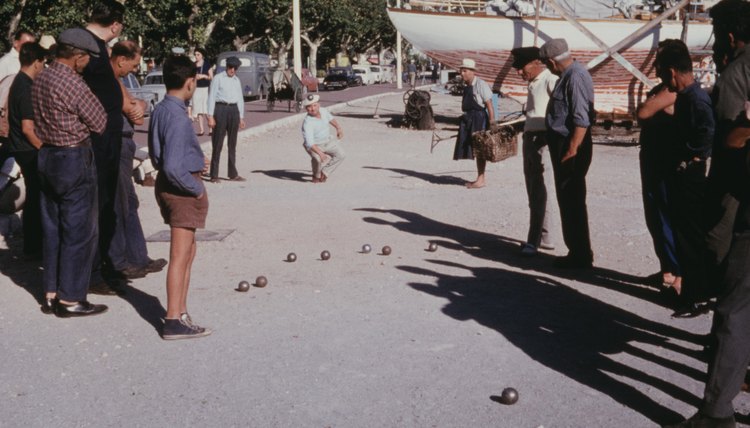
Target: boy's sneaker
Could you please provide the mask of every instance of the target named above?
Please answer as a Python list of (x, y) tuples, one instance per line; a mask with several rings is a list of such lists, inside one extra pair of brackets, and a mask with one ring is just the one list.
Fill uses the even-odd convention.
[(521, 253), (523, 256), (530, 257), (537, 255), (538, 251), (536, 247), (531, 244), (527, 243), (523, 245), (521, 249)]
[(192, 321), (187, 314), (182, 314), (180, 319), (165, 319), (161, 337), (165, 340), (171, 340), (195, 338), (203, 337), (211, 334), (213, 332), (209, 329), (200, 327), (192, 323)]

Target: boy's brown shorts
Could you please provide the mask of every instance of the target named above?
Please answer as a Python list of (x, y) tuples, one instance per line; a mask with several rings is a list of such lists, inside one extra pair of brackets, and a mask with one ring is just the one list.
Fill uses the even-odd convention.
[[(160, 172), (157, 176), (155, 187), (155, 196), (165, 223), (173, 227), (188, 228), (197, 229), (204, 228), (209, 206), (207, 194), (205, 190), (200, 199), (190, 195), (183, 195), (169, 183)], [(200, 173), (192, 173), (196, 178), (200, 180)]]

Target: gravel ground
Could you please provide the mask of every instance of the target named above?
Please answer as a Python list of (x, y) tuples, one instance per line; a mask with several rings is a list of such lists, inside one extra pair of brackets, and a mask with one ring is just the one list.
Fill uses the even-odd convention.
[[(9, 234), (0, 243), (2, 365), (0, 373), (0, 426), (60, 426), (445, 427), (647, 427), (689, 416), (701, 399), (706, 367), (700, 350), (711, 319), (671, 320), (667, 301), (658, 290), (641, 284), (658, 267), (643, 220), (636, 148), (630, 144), (597, 144), (588, 178), (588, 203), (596, 268), (586, 272), (553, 269), (552, 256), (565, 254), (556, 206), (553, 210), (555, 250), (531, 259), (520, 257), (518, 245), (526, 236), (528, 213), (520, 156), (488, 166), (488, 187), (468, 191), (463, 184), (476, 176), (473, 161), (452, 162), (453, 139), (441, 141), (430, 154), (432, 132), (390, 128), (386, 123), (404, 112), (401, 94), (380, 98), (379, 118), (372, 118), (378, 100), (351, 102), (334, 110), (345, 131), (346, 160), (325, 185), (310, 185), (309, 157), (302, 149), (298, 122), (259, 135), (247, 130), (238, 149), (238, 163), (247, 183), (209, 184), (209, 230), (234, 229), (223, 241), (199, 242), (189, 301), (193, 320), (216, 331), (200, 341), (163, 342), (157, 334), (165, 303), (165, 271), (132, 282), (122, 297), (90, 296), (92, 302), (109, 304), (110, 312), (98, 317), (65, 320), (43, 315), (38, 308), (40, 269), (20, 256), (20, 237)], [(461, 99), (433, 93), (439, 137), (454, 135)], [(140, 214), (147, 237), (164, 230), (151, 188), (139, 188)], [(258, 274), (268, 277), (269, 286), (240, 293), (233, 290), (241, 279), (252, 282)], [(505, 387), (516, 387), (521, 397), (515, 406), (500, 404), (497, 398)], [(149, 243), (151, 257), (168, 257), (168, 243)], [(743, 393), (735, 402), (740, 415), (750, 412), (750, 403)], [(503, 100), (501, 111), (518, 110), (517, 104)], [(394, 249), (390, 257), (378, 254), (384, 244)], [(373, 247), (371, 255), (358, 252), (365, 242)], [(439, 243), (438, 252), (426, 252), (429, 241)], [(283, 261), (290, 251), (299, 257), (293, 264)], [(320, 261), (321, 250), (331, 251), (331, 260)]]

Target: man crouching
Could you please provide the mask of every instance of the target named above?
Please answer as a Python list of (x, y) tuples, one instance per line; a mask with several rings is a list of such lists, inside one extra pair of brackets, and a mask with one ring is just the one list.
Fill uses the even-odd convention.
[[(343, 129), (327, 109), (321, 108), (319, 103), (320, 99), (318, 95), (309, 94), (302, 103), (307, 112), (302, 127), (305, 148), (310, 155), (313, 174), (312, 183), (324, 183), (328, 177), (338, 166), (344, 160), (345, 156), (337, 141), (343, 139)], [(336, 139), (331, 138), (329, 124), (336, 129)]]

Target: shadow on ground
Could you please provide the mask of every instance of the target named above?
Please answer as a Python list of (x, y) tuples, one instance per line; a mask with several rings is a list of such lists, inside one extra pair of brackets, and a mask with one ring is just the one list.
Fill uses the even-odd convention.
[(295, 181), (302, 182), (310, 182), (310, 171), (292, 170), (255, 170), (251, 173), (257, 174), (255, 173), (263, 174), (269, 177), (281, 180)]
[(381, 170), (390, 171), (402, 175), (417, 178), (432, 184), (465, 186), (468, 182), (467, 180), (450, 174), (454, 174), (456, 172), (450, 172), (434, 174), (426, 173), (412, 170), (397, 168), (390, 168), (371, 166), (363, 166), (362, 169)]

